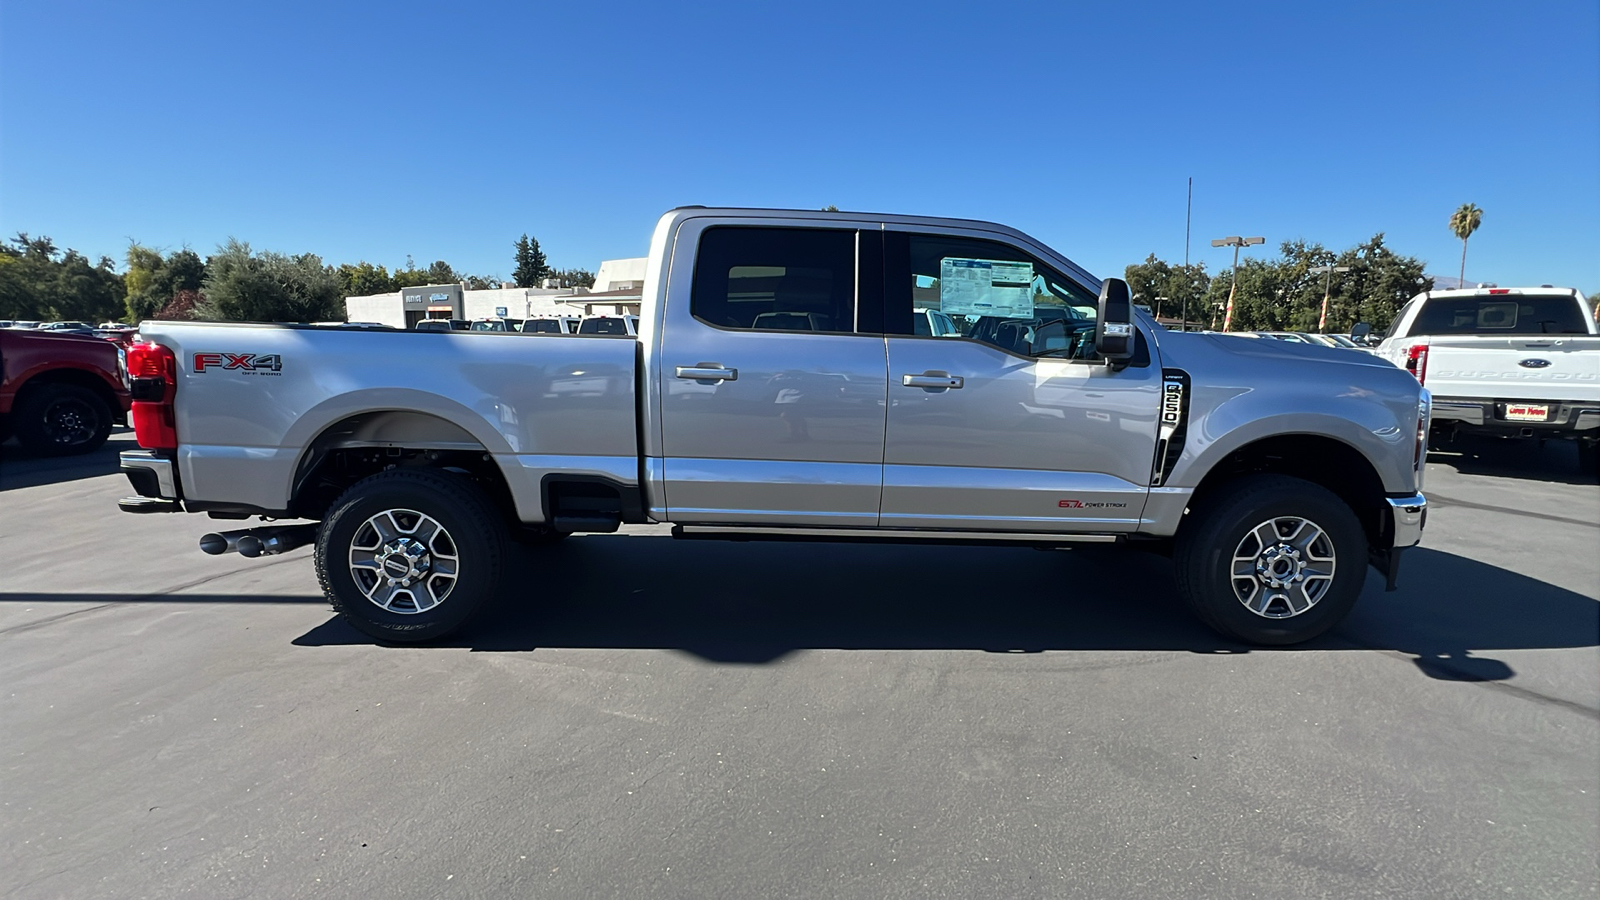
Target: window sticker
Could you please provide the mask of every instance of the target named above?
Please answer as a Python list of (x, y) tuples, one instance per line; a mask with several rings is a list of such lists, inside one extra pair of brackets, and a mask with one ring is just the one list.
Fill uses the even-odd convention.
[(1032, 318), (1034, 314), (1032, 286), (1033, 266), (1028, 262), (956, 258), (942, 258), (941, 263), (939, 290), (941, 311), (950, 315), (991, 316), (1010, 318)]

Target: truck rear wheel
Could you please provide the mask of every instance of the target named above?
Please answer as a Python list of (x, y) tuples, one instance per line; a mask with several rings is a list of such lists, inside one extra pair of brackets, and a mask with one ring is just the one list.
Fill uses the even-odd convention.
[(335, 502), (319, 533), (314, 557), (319, 581), (331, 604), (351, 625), (382, 642), (413, 643), (441, 638), (457, 630), (490, 601), (499, 584), (507, 531), (486, 494), (464, 476), (424, 469), (394, 469), (368, 477), (352, 486)]
[(1336, 626), (1351, 610), (1363, 586), (1368, 555), (1365, 535), (1355, 515), (1344, 502), (1321, 486), (1283, 475), (1252, 475), (1231, 482), (1211, 494), (1208, 501), (1187, 516), (1175, 545), (1174, 566), (1181, 595), (1193, 612), (1210, 627), (1228, 637), (1258, 645), (1287, 645), (1305, 642)]
[(39, 455), (66, 455), (84, 453), (97, 449), (107, 440), (112, 426), (112, 412), (103, 399), (88, 388), (71, 384), (44, 384), (28, 389), (14, 411), (13, 424), (20, 442), (32, 453)]

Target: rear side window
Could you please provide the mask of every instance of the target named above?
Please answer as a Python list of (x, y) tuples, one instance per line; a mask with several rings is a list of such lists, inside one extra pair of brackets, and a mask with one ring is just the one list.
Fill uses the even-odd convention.
[(719, 327), (750, 330), (804, 332), (851, 332), (854, 327), (855, 260), (855, 234), (854, 230), (733, 227), (708, 228), (700, 239), (691, 294), (691, 312), (697, 320)]
[(1409, 331), (1417, 335), (1511, 335), (1588, 334), (1579, 306), (1570, 295), (1545, 296), (1531, 295), (1492, 295), (1452, 298), (1429, 298)]

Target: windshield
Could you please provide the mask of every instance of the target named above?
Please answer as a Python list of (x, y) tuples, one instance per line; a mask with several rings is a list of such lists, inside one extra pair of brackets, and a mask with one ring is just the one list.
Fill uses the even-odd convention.
[(1588, 334), (1582, 311), (1571, 295), (1490, 295), (1486, 296), (1441, 297), (1428, 298), (1409, 331), (1417, 335), (1507, 335)]

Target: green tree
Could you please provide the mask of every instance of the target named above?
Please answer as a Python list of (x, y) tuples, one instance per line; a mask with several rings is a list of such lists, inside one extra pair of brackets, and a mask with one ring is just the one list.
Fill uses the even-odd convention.
[(430, 283), (428, 270), (418, 270), (409, 254), (406, 259), (406, 269), (396, 269), (393, 275), (394, 288), (399, 289), (407, 287), (413, 287), (426, 285)]
[(498, 275), (466, 275), (462, 277), (462, 282), (467, 289), (474, 290), (488, 290), (501, 288), (502, 282)]
[(269, 252), (254, 253), (246, 243), (229, 238), (208, 261), (202, 297), (196, 309), (197, 317), (211, 319), (274, 322), (313, 322), (345, 319), (343, 299), (335, 272), (322, 264), (319, 257), (309, 253), (292, 256)]
[(345, 297), (362, 296), (391, 293), (398, 289), (395, 280), (389, 273), (385, 266), (372, 264), (363, 260), (356, 265), (342, 264), (334, 271), (342, 293)]
[(539, 287), (541, 282), (550, 272), (545, 255), (541, 249), (537, 240), (524, 233), (515, 243), (513, 279), (517, 286), (525, 288)]
[(48, 237), (34, 238), (20, 232), (14, 239), (0, 246), (0, 318), (52, 320), (61, 319), (94, 321), (119, 317), (123, 314), (124, 282), (111, 259), (102, 257), (97, 264), (71, 248), (63, 252)]
[[(1399, 308), (1425, 286), (1424, 263), (1416, 258), (1398, 255), (1386, 246), (1382, 232), (1365, 242), (1336, 254), (1318, 244), (1295, 240), (1282, 243), (1279, 259), (1242, 259), (1239, 266), (1232, 327), (1236, 330), (1314, 331), (1320, 315), (1324, 284), (1331, 284), (1328, 326), (1330, 331), (1347, 331), (1357, 321), (1366, 321), (1379, 331), (1388, 327)], [(1223, 272), (1212, 279), (1205, 300), (1208, 315), (1214, 312), (1218, 327), (1223, 317), (1218, 308), (1225, 305), (1233, 275)], [(1326, 283), (1324, 275), (1313, 274), (1310, 270), (1323, 264), (1349, 267)]]
[(1158, 318), (1164, 315), (1169, 318), (1202, 315), (1201, 303), (1211, 279), (1206, 273), (1204, 264), (1185, 265), (1181, 264), (1173, 265), (1150, 254), (1143, 263), (1126, 266), (1125, 278), (1137, 302), (1147, 304)]
[(547, 277), (554, 278), (559, 286), (565, 288), (572, 288), (577, 287), (592, 288), (594, 284), (595, 274), (585, 269), (579, 268), (551, 270)]
[(426, 271), (428, 278), (427, 284), (445, 285), (458, 283), (464, 280), (463, 276), (455, 270), (449, 264), (442, 260), (436, 260)]
[(124, 301), (128, 320), (134, 322), (154, 317), (181, 292), (197, 292), (203, 283), (205, 272), (205, 263), (195, 252), (186, 248), (165, 257), (158, 251), (132, 242), (125, 256), (127, 271), (123, 278), (128, 292)]
[(1468, 203), (1461, 206), (1452, 214), (1449, 220), (1449, 226), (1455, 236), (1461, 240), (1463, 245), (1460, 270), (1458, 280), (1464, 288), (1464, 271), (1468, 240), (1481, 224), (1483, 211), (1474, 204)]

